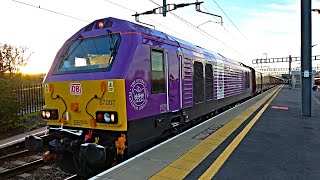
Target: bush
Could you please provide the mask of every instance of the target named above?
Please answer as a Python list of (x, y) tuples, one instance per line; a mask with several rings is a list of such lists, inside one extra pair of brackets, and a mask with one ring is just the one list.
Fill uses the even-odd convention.
[(42, 127), (46, 125), (46, 122), (42, 119), (42, 115), (41, 111), (39, 111), (29, 114), (27, 114), (22, 116), (24, 124), (25, 125), (23, 125), (26, 131), (30, 131), (34, 129), (36, 129), (40, 127)]
[(19, 116), (20, 103), (13, 90), (15, 89), (15, 85), (13, 80), (9, 78), (0, 78), (0, 127), (0, 131), (5, 131), (16, 128), (22, 125), (23, 121), (20, 115)]

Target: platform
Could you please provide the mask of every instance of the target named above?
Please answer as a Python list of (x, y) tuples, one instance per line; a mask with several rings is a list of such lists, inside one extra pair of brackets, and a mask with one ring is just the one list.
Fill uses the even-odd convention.
[(29, 135), (40, 136), (44, 135), (46, 132), (47, 127), (46, 129), (46, 127), (42, 127), (28, 132), (26, 132), (12, 136), (8, 138), (0, 140), (0, 149), (3, 148), (4, 148), (13, 144), (21, 142), (25, 140), (25, 137)]
[(301, 117), (301, 91), (298, 89), (291, 89), (279, 86), (264, 93), (199, 125), (140, 154), (92, 178), (93, 179), (181, 179), (291, 179), (319, 179), (320, 175), (320, 168), (319, 164), (320, 160), (319, 152), (320, 148), (320, 91), (313, 92), (313, 105), (312, 118)]

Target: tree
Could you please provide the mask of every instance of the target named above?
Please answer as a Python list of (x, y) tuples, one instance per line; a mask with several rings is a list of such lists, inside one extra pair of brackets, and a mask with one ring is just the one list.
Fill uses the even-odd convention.
[(28, 48), (24, 47), (17, 47), (7, 44), (1, 45), (0, 43), (0, 76), (3, 76), (5, 72), (6, 73), (14, 73), (19, 72), (19, 70), (21, 67), (26, 65), (32, 53), (28, 53)]
[(21, 105), (15, 91), (20, 83), (17, 83), (17, 77), (21, 77), (21, 74), (18, 74), (19, 70), (22, 66), (25, 66), (32, 53), (28, 53), (27, 48), (25, 47), (16, 47), (11, 45), (5, 44), (4, 45), (0, 44), (0, 132), (15, 128), (21, 126), (22, 122), (22, 118), (19, 114), (19, 110)]

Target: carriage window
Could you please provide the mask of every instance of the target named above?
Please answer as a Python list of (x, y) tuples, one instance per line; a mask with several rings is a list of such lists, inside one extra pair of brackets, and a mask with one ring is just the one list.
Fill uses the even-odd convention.
[(194, 68), (193, 85), (193, 92), (194, 102), (197, 103), (203, 102), (204, 96), (204, 86), (203, 69), (203, 64), (200, 62), (194, 62)]
[(164, 67), (164, 54), (162, 51), (156, 50), (152, 50), (151, 53), (151, 70), (152, 82), (151, 84), (152, 94), (157, 93), (164, 93), (165, 91), (165, 86)]
[(206, 94), (206, 100), (210, 100), (213, 99), (213, 69), (211, 64), (206, 64), (205, 69), (205, 80), (206, 86), (205, 84)]

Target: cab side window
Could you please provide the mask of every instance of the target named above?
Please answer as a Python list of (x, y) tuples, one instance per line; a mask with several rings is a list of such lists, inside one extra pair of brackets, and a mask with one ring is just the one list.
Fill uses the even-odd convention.
[(165, 91), (165, 84), (164, 61), (164, 53), (162, 52), (164, 51), (152, 49), (154, 50), (151, 50), (151, 74), (152, 78), (151, 87), (152, 94), (159, 93), (164, 93)]

